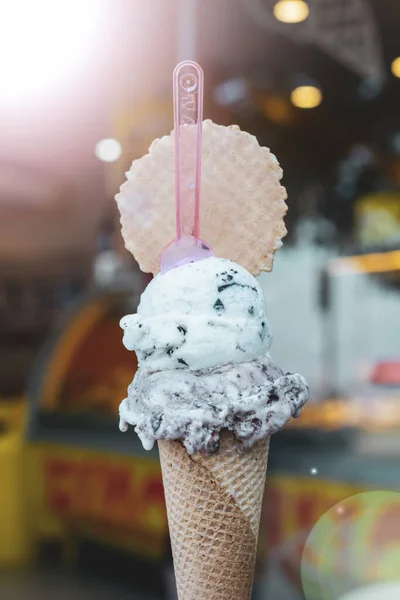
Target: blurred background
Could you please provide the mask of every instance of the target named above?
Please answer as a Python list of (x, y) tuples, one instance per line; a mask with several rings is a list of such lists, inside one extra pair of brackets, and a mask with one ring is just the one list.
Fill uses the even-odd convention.
[[(175, 595), (158, 453), (145, 453), (135, 435), (118, 433), (118, 408), (136, 367), (134, 356), (122, 347), (119, 318), (135, 310), (140, 293), (149, 281), (123, 247), (114, 197), (132, 160), (144, 154), (152, 140), (172, 130), (172, 71), (178, 60), (195, 59), (205, 70), (205, 117), (225, 125), (237, 123), (278, 155), (289, 196), (288, 235), (271, 272), (260, 277), (274, 334), (273, 357), (285, 370), (303, 373), (310, 383), (312, 399), (300, 417), (272, 439), (254, 595), (256, 600), (342, 600), (361, 587), (359, 599), (400, 597), (392, 580), (399, 579), (400, 549), (400, 2), (391, 0), (0, 0), (0, 597), (5, 600), (96, 599), (174, 599)], [(362, 592), (375, 584), (381, 584), (379, 593)]]

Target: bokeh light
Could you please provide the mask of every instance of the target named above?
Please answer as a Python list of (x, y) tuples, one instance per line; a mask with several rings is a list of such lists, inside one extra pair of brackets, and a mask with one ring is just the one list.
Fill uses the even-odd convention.
[(273, 122), (284, 125), (291, 123), (292, 119), (292, 114), (293, 112), (289, 103), (286, 98), (281, 97), (280, 95), (276, 95), (269, 93), (263, 100), (262, 106), (264, 115)]
[(391, 66), (391, 69), (394, 76), (400, 78), (400, 57), (399, 57), (395, 59), (394, 59)]
[(122, 150), (120, 142), (118, 140), (111, 138), (106, 138), (99, 141), (96, 145), (95, 150), (95, 154), (98, 159), (105, 162), (113, 162), (117, 160), (121, 155)]
[(343, 596), (339, 600), (392, 600), (400, 598), (400, 578), (399, 581), (363, 587)]
[(279, 0), (274, 7), (274, 15), (276, 19), (282, 22), (289, 23), (298, 23), (303, 21), (308, 18), (309, 12), (309, 8), (306, 2), (302, 0)]
[(336, 600), (360, 587), (393, 581), (398, 578), (398, 566), (400, 562), (400, 493), (385, 491), (374, 491), (361, 493), (350, 497), (329, 509), (316, 524), (312, 530), (304, 547), (301, 570), (303, 588), (306, 600)]
[(0, 36), (0, 74), (1, 80), (0, 101), (7, 101), (22, 98), (29, 98), (60, 81), (73, 66), (80, 60), (91, 43), (101, 12), (102, 3), (95, 0), (34, 0), (14, 0), (1, 3)]
[(316, 107), (320, 105), (323, 99), (323, 96), (321, 90), (314, 86), (309, 85), (305, 86), (301, 86), (294, 89), (291, 94), (291, 100), (294, 106), (304, 109), (311, 109)]

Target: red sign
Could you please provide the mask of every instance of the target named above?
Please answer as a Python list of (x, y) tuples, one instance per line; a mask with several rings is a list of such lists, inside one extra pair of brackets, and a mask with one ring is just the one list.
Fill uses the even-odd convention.
[(60, 516), (84, 519), (114, 526), (120, 528), (149, 530), (153, 533), (166, 532), (167, 527), (164, 497), (161, 475), (156, 471), (152, 473), (144, 471), (141, 462), (136, 466), (134, 461), (124, 465), (94, 459), (83, 462), (66, 458), (56, 457), (45, 460), (45, 491), (46, 503)]

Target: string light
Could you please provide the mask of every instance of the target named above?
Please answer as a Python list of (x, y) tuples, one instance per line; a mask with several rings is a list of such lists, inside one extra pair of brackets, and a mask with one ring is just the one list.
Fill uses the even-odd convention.
[(274, 7), (274, 15), (276, 19), (282, 22), (287, 23), (298, 23), (303, 21), (308, 18), (309, 12), (309, 8), (307, 4), (304, 0), (279, 0)]
[(294, 89), (291, 94), (291, 100), (294, 105), (299, 108), (306, 109), (311, 109), (316, 107), (320, 105), (323, 99), (322, 91), (317, 87), (310, 85), (305, 86), (301, 86)]
[(394, 76), (400, 78), (400, 57), (399, 57), (395, 59), (394, 59), (391, 66), (391, 69)]
[(107, 138), (99, 141), (96, 145), (95, 150), (95, 154), (99, 160), (106, 162), (113, 162), (117, 160), (121, 155), (122, 150), (120, 142), (118, 140), (111, 138)]

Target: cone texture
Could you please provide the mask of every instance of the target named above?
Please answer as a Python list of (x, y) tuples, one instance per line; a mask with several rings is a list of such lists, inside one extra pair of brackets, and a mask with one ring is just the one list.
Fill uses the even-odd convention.
[[(271, 271), (275, 253), (282, 245), (282, 238), (287, 234), (283, 219), (287, 211), (285, 188), (281, 185), (282, 171), (276, 158), (268, 148), (260, 147), (256, 138), (235, 126), (224, 127), (207, 120), (203, 122), (202, 137), (201, 218), (200, 228), (201, 235), (211, 246), (216, 256), (228, 258), (240, 264), (254, 275), (258, 275), (261, 270)], [(143, 272), (159, 273), (161, 251), (176, 235), (175, 210), (174, 139), (173, 133), (153, 142), (147, 155), (133, 162), (125, 182), (116, 198), (121, 216), (122, 231), (126, 248), (134, 255)], [(183, 172), (193, 160), (193, 155), (185, 151)]]
[(206, 456), (200, 453), (190, 457), (181, 441), (158, 441), (159, 447), (175, 571), (179, 600), (250, 600), (256, 555), (258, 531), (266, 474), (269, 440), (259, 442), (249, 451), (242, 453), (237, 450), (237, 443), (228, 431), (223, 437), (220, 450), (214, 456)]

